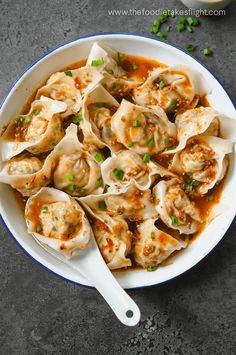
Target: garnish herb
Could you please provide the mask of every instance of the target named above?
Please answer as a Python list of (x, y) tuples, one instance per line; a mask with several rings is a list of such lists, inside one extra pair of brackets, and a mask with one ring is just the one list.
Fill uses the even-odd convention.
[(150, 160), (150, 155), (149, 154), (145, 154), (143, 157), (143, 161), (146, 163), (148, 163)]
[(156, 36), (161, 39), (166, 40), (167, 38), (167, 37), (162, 31), (158, 31), (160, 32), (157, 32)]
[(183, 24), (178, 24), (176, 27), (176, 29), (180, 32), (184, 31), (185, 29), (185, 25)]
[(117, 56), (117, 60), (118, 62), (123, 61), (123, 57), (118, 51)]
[(156, 232), (152, 231), (150, 236), (153, 241), (155, 238), (155, 233)]
[(106, 205), (105, 201), (99, 201), (98, 205), (99, 209), (103, 211), (106, 210)]
[(82, 193), (86, 190), (84, 188), (80, 188), (79, 191), (81, 193)]
[(184, 190), (189, 191), (195, 192), (195, 188), (193, 188), (197, 186), (202, 182), (193, 179), (190, 177), (189, 177), (185, 180), (184, 187), (183, 185)]
[(170, 137), (165, 137), (164, 140), (164, 144), (167, 145), (170, 143)]
[(104, 160), (102, 154), (97, 152), (94, 157), (96, 158), (94, 159), (98, 162), (102, 162)]
[(189, 32), (191, 33), (194, 32), (192, 27), (191, 26), (187, 26), (188, 33)]
[(171, 220), (171, 223), (174, 225), (180, 225), (180, 221), (178, 219), (175, 215), (171, 215), (173, 216), (170, 216)]
[(42, 213), (47, 213), (48, 211), (48, 206), (43, 206), (41, 210)]
[(66, 176), (65, 175), (66, 180), (71, 181), (72, 181), (74, 177), (72, 173), (73, 172), (68, 172)]
[(169, 105), (169, 108), (173, 110), (176, 110), (177, 106), (177, 100), (176, 99), (172, 99)]
[(42, 231), (43, 229), (41, 225), (36, 225), (36, 232), (38, 232), (38, 233)]
[(71, 184), (68, 186), (68, 189), (70, 192), (74, 192), (76, 190), (77, 186), (75, 184)]
[(167, 26), (166, 29), (167, 32), (170, 32), (171, 26)]
[(24, 120), (25, 119), (21, 116), (18, 116), (16, 123), (17, 126), (21, 126), (19, 125), (23, 124)]
[(165, 84), (163, 80), (162, 79), (159, 83), (159, 88), (162, 90), (165, 86)]
[(160, 16), (159, 20), (161, 24), (165, 23), (167, 21), (167, 17), (169, 16), (163, 14), (163, 15)]
[(140, 121), (136, 120), (134, 121), (133, 121), (132, 125), (135, 127), (139, 127), (141, 125)]
[(122, 181), (124, 178), (124, 171), (116, 168), (114, 170), (113, 168), (113, 173), (118, 180)]
[(185, 25), (186, 21), (185, 17), (181, 16), (180, 18), (179, 16), (179, 24), (181, 24)]
[(135, 70), (139, 67), (138, 66), (136, 63), (132, 63), (132, 69)]
[(38, 115), (41, 111), (41, 109), (36, 109), (32, 111), (33, 116), (34, 115)]
[(192, 44), (188, 44), (187, 46), (186, 44), (186, 49), (190, 52), (192, 52), (196, 49), (195, 48)]
[(212, 51), (210, 48), (207, 48), (203, 50), (204, 55), (207, 56), (211, 56), (213, 52)]
[(149, 140), (148, 145), (149, 148), (152, 148), (154, 144), (154, 139), (153, 138)]
[(127, 145), (130, 149), (133, 145), (133, 142), (131, 141), (130, 140), (127, 144)]
[(31, 116), (26, 116), (25, 119), (26, 124), (27, 123), (31, 122), (32, 118)]
[(148, 272), (152, 272), (156, 270), (157, 270), (157, 266), (155, 265), (149, 265), (148, 264), (147, 269)]
[(59, 143), (55, 142), (52, 142), (51, 145), (52, 149), (53, 148)]
[(101, 59), (93, 60), (92, 59), (91, 66), (95, 67), (103, 65), (105, 62), (104, 63), (104, 58), (99, 58)]
[(73, 118), (73, 123), (77, 124), (78, 123), (82, 121), (83, 119), (83, 118), (82, 114), (78, 114), (74, 116), (76, 117)]
[(65, 72), (64, 70), (64, 74), (68, 76), (72, 77), (72, 72), (70, 70), (66, 70)]
[(100, 177), (98, 180), (97, 178), (95, 185), (97, 188), (101, 186), (102, 182), (102, 180)]
[(209, 195), (208, 197), (208, 201), (213, 201), (214, 199), (214, 195)]
[(107, 72), (112, 75), (114, 75), (114, 71), (111, 69), (107, 69)]

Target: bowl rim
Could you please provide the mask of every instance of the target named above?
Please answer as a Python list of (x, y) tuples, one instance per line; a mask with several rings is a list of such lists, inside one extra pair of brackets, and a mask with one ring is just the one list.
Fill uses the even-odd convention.
[[(133, 32), (108, 32), (94, 33), (78, 37), (74, 39), (62, 42), (59, 44), (51, 48), (39, 56), (28, 65), (24, 69), (8, 87), (0, 103), (0, 110), (18, 82), (21, 80), (22, 76), (38, 63), (38, 62), (57, 50), (58, 49), (83, 39), (95, 37), (94, 38), (105, 36), (117, 36), (121, 35), (129, 37), (136, 37), (150, 39), (154, 41), (164, 43), (168, 46), (173, 47), (186, 54), (206, 69), (216, 80), (223, 89), (231, 102), (234, 108), (236, 109), (236, 104), (235, 104), (231, 95), (224, 86), (220, 79), (216, 76), (206, 64), (201, 62), (200, 60), (192, 55), (186, 50), (178, 45), (147, 35), (137, 33)], [(42, 263), (29, 253), (15, 237), (8, 227), (7, 223), (0, 212), (0, 220), (5, 229), (11, 237), (26, 255), (43, 268), (52, 274), (63, 280), (76, 285), (86, 288), (94, 289), (94, 287), (77, 282), (69, 279), (52, 270)], [(215, 245), (199, 260), (187, 269), (183, 271), (176, 275), (174, 275), (166, 280), (149, 285), (132, 287), (129, 287), (130, 290), (135, 289), (151, 287), (168, 281), (172, 279), (180, 276), (187, 272), (200, 262), (202, 261), (204, 257), (213, 251), (225, 234), (224, 234)], [(230, 222), (226, 226), (226, 232), (230, 226), (233, 220), (236, 213), (236, 208)]]

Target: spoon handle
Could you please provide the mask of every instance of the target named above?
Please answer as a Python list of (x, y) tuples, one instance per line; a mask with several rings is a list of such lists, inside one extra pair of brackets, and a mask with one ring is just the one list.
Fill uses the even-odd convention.
[(133, 326), (137, 325), (140, 319), (140, 311), (137, 305), (123, 289), (116, 280), (115, 278), (108, 268), (103, 259), (98, 248), (94, 243), (96, 243), (93, 240), (89, 249), (85, 255), (79, 255), (78, 257), (67, 260), (67, 263), (86, 277), (91, 283), (100, 293), (109, 305), (117, 317), (121, 322), (127, 326)]

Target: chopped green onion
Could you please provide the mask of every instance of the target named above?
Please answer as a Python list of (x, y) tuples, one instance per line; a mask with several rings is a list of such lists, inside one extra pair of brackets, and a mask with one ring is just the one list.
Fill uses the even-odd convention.
[(162, 79), (159, 83), (159, 88), (162, 90), (165, 86), (165, 84), (163, 80)]
[(152, 272), (156, 270), (157, 270), (157, 266), (155, 265), (149, 265), (148, 264), (147, 269), (148, 272)]
[(179, 18), (179, 24), (181, 24), (185, 25), (186, 21), (185, 17), (181, 16)]
[(192, 33), (193, 32), (193, 28), (191, 26), (187, 26), (187, 28), (188, 32)]
[(52, 149), (53, 148), (59, 143), (55, 142), (52, 142), (51, 145)]
[(104, 160), (102, 154), (97, 152), (94, 157), (96, 158), (94, 159), (98, 162), (102, 162)]
[(156, 18), (153, 23), (155, 25), (153, 26), (159, 27), (160, 25), (161, 24), (159, 19), (157, 18)]
[(192, 26), (197, 26), (201, 23), (200, 22), (198, 19), (193, 19)]
[(180, 32), (184, 31), (185, 29), (185, 25), (183, 24), (178, 24), (176, 27), (176, 29)]
[(118, 51), (117, 56), (117, 60), (118, 62), (123, 61), (123, 55), (121, 55)]
[(135, 70), (139, 67), (138, 66), (136, 63), (132, 63), (132, 69)]
[(192, 44), (188, 44), (187, 46), (186, 44), (186, 49), (190, 52), (192, 52), (196, 49), (195, 48)]
[(167, 32), (170, 32), (171, 28), (171, 26), (167, 26), (166, 29)]
[(77, 186), (75, 184), (71, 184), (68, 186), (68, 189), (70, 192), (74, 192), (76, 190)]
[(65, 72), (64, 70), (64, 74), (68, 76), (72, 77), (72, 72), (70, 70), (66, 70)]
[(34, 115), (38, 115), (41, 111), (41, 109), (36, 109), (32, 111), (33, 116)]
[(124, 171), (116, 168), (114, 170), (113, 168), (113, 173), (117, 179), (121, 181), (124, 180)]
[(83, 119), (83, 118), (82, 114), (79, 114), (75, 115), (73, 119), (73, 123), (77, 124), (78, 123), (82, 121)]
[(86, 190), (84, 188), (80, 188), (79, 191), (81, 193), (82, 193)]
[(100, 177), (98, 180), (97, 178), (95, 185), (97, 188), (101, 186), (102, 182), (102, 180)]
[(115, 81), (112, 85), (112, 88), (115, 89), (117, 85), (116, 85)]
[(18, 116), (16, 123), (17, 126), (21, 126), (19, 125), (23, 124), (24, 120), (23, 116)]
[(167, 38), (167, 37), (162, 31), (158, 31), (160, 32), (157, 32), (156, 36), (161, 39), (166, 40)]
[(96, 105), (96, 107), (100, 108), (103, 107), (103, 103), (101, 102), (97, 102)]
[(178, 219), (175, 215), (171, 215), (173, 216), (170, 216), (172, 225), (180, 225), (180, 221)]
[(106, 205), (105, 201), (99, 201), (98, 204), (99, 209), (104, 211), (105, 209), (106, 211)]
[(114, 75), (114, 71), (112, 69), (108, 69), (106, 70), (109, 74)]
[(133, 121), (132, 125), (135, 127), (139, 127), (141, 125), (140, 121), (136, 120), (134, 121)]
[(160, 25), (158, 26), (154, 26), (150, 28), (150, 32), (155, 34), (159, 31)]
[(194, 18), (189, 17), (188, 16), (187, 21), (190, 26), (192, 26), (194, 22), (193, 19)]
[(150, 155), (148, 154), (144, 154), (143, 159), (144, 162), (147, 163), (150, 161)]
[(172, 99), (169, 105), (169, 108), (173, 110), (176, 110), (177, 106), (177, 100), (176, 99)]
[(203, 50), (204, 55), (207, 56), (211, 56), (213, 52), (212, 51), (210, 48), (207, 48)]
[(66, 176), (65, 177), (66, 180), (71, 181), (75, 178), (74, 177), (72, 173), (73, 172), (68, 172)]
[(36, 232), (38, 232), (38, 233), (42, 231), (42, 229), (43, 229), (41, 225), (36, 225)]
[(41, 210), (42, 213), (47, 213), (48, 211), (48, 206), (43, 206)]
[(198, 186), (201, 182), (193, 179), (190, 177), (186, 179), (183, 187), (185, 189), (183, 190), (189, 191), (193, 191), (193, 192), (195, 191), (194, 187)]
[(213, 201), (214, 199), (214, 195), (209, 195), (208, 197), (208, 201)]
[(148, 145), (149, 148), (152, 148), (154, 144), (154, 139), (153, 138), (149, 140)]
[(161, 24), (165, 23), (167, 20), (167, 16), (163, 14), (164, 15), (161, 15), (159, 19)]
[(127, 145), (130, 149), (133, 145), (133, 142), (131, 141), (130, 140), (127, 144)]
[(92, 59), (91, 66), (95, 67), (103, 65), (105, 62), (104, 63), (104, 58), (99, 58), (101, 59), (93, 60)]
[(167, 145), (170, 143), (170, 137), (165, 137), (164, 140), (164, 144)]
[(32, 118), (31, 116), (26, 116), (25, 119), (26, 124), (27, 123), (31, 122)]
[(150, 236), (153, 241), (155, 238), (155, 233), (156, 232), (152, 231)]

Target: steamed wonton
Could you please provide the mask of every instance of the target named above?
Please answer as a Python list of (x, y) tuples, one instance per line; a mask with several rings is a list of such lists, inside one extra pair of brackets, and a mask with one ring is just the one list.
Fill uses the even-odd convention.
[(46, 188), (44, 187), (35, 195), (29, 198), (26, 205), (25, 216), (28, 227), (28, 232), (32, 234), (40, 242), (60, 252), (69, 258), (74, 255), (81, 249), (86, 247), (92, 232), (88, 221), (83, 210), (75, 199), (63, 192), (52, 188)]
[(169, 227), (177, 230), (181, 233), (188, 234), (192, 234), (196, 232), (199, 228), (199, 224), (203, 221), (199, 210), (193, 201), (191, 201), (182, 188), (181, 184), (175, 179), (167, 181), (160, 181), (153, 189), (153, 193), (155, 197), (156, 203), (156, 209), (159, 214), (162, 221)]
[(155, 220), (149, 219), (139, 224), (135, 237), (133, 252), (134, 258), (136, 262), (144, 268), (146, 268), (149, 266), (156, 266), (162, 262), (171, 254), (176, 250), (186, 247), (186, 242), (177, 240), (170, 235), (156, 228), (155, 224)]
[(129, 149), (141, 154), (154, 154), (160, 152), (166, 148), (165, 138), (175, 140), (176, 134), (176, 129), (175, 125), (169, 121), (164, 111), (159, 106), (152, 106), (148, 108), (135, 105), (128, 101), (123, 99), (119, 107), (119, 108), (113, 116), (111, 122), (111, 127), (117, 136), (117, 140)]
[(205, 93), (202, 89), (202, 85), (199, 79), (200, 74), (196, 75), (190, 68), (182, 65), (178, 65), (170, 67), (154, 69), (149, 75), (145, 82), (134, 91), (134, 99), (136, 103), (142, 106), (151, 105), (159, 105), (167, 112), (175, 112), (194, 107), (197, 105), (199, 99), (199, 95)]
[(93, 231), (99, 247), (102, 254), (106, 262), (108, 267), (112, 270), (129, 266), (131, 266), (131, 260), (126, 256), (130, 253), (131, 245), (131, 241), (132, 233), (128, 230), (128, 226), (126, 222), (123, 218), (119, 216), (115, 217), (111, 217), (106, 213), (102, 213), (102, 219), (100, 214), (100, 219), (96, 219), (93, 225)]
[(67, 109), (62, 115), (63, 118), (76, 113), (80, 110), (83, 97), (89, 93), (103, 78), (102, 74), (95, 68), (87, 67), (83, 67), (73, 70), (68, 70), (64, 72), (58, 72), (51, 75), (46, 84), (46, 85), (39, 89), (36, 96), (36, 99), (42, 96), (46, 96), (51, 98), (57, 100), (67, 103)]
[(59, 142), (64, 137), (64, 132), (59, 114), (65, 111), (67, 107), (65, 103), (47, 98), (42, 96), (39, 100), (34, 101), (28, 114), (24, 115), (19, 115), (11, 121), (3, 135), (1, 136), (0, 143), (0, 148), (2, 161), (7, 160), (17, 155), (25, 150), (29, 151), (30, 153), (37, 154), (44, 152), (48, 152), (53, 149), (54, 144)]
[(233, 143), (214, 136), (202, 136), (200, 137), (191, 139), (183, 150), (176, 153), (170, 166), (170, 170), (171, 170), (179, 174), (186, 174), (187, 178), (185, 180), (185, 187), (186, 191), (195, 191), (200, 194), (204, 194), (208, 192), (208, 190), (214, 187), (216, 183), (222, 180), (226, 172), (229, 162), (227, 154), (232, 152)]
[(66, 134), (62, 141), (57, 145), (54, 151), (54, 158), (56, 165), (53, 176), (53, 181), (56, 188), (64, 191), (74, 196), (83, 196), (92, 193), (94, 194), (103, 192), (101, 187), (102, 183), (100, 168), (95, 158), (91, 154), (87, 152), (79, 141), (77, 135), (77, 125), (72, 124), (66, 129)]

